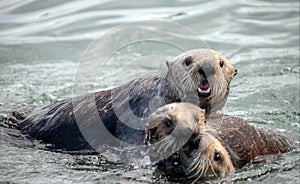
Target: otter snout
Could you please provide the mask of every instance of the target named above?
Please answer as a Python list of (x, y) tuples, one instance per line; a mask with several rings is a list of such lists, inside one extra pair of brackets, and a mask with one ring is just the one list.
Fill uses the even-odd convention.
[(198, 72), (206, 78), (209, 76), (215, 75), (215, 67), (208, 61), (206, 62), (200, 66), (200, 67)]

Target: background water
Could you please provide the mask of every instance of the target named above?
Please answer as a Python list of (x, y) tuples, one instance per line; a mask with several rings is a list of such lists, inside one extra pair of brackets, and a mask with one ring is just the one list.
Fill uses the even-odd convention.
[[(232, 89), (224, 112), (244, 118), (256, 124), (270, 128), (287, 136), (292, 142), (292, 151), (268, 163), (249, 166), (228, 177), (212, 182), (265, 183), (299, 183), (300, 158), (299, 85), (299, 1), (285, 0), (224, 1), (218, 0), (209, 1), (187, 0), (162, 1), (156, 0), (142, 2), (138, 0), (128, 1), (105, 0), (101, 1), (85, 0), (69, 1), (59, 0), (0, 0), (0, 110), (1, 114), (14, 110), (50, 103), (57, 100), (124, 83), (137, 76), (165, 67), (164, 61), (158, 60), (150, 63), (136, 62), (122, 63), (150, 54), (172, 57), (178, 54), (178, 50), (160, 45), (142, 44), (124, 48), (122, 52), (114, 57), (113, 61), (103, 68), (95, 83), (89, 83), (74, 89), (74, 80), (81, 55), (91, 42), (115, 26), (130, 22), (156, 19), (176, 22), (191, 29), (213, 49), (218, 51), (228, 58), (240, 72), (232, 82)], [(88, 155), (82, 156), (49, 152), (39, 148), (39, 143), (13, 137), (16, 133), (0, 127), (0, 182), (31, 183), (135, 183), (168, 182), (163, 179), (156, 179), (152, 174), (154, 170), (146, 161), (129, 165), (118, 164), (120, 156), (109, 153), (94, 156)]]

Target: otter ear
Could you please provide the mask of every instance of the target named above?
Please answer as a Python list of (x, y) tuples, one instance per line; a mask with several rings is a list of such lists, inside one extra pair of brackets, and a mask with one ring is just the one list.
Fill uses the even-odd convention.
[(170, 61), (166, 61), (166, 64), (168, 68), (170, 68), (171, 62)]
[(237, 75), (238, 74), (238, 70), (236, 68), (234, 71), (233, 77)]
[(167, 67), (170, 68), (175, 65), (173, 64), (175, 63), (173, 59), (168, 59), (166, 62)]

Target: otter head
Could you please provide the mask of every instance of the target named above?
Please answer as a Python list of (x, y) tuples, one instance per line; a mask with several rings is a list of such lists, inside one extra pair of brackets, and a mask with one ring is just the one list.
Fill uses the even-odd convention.
[(237, 70), (231, 65), (227, 59), (217, 52), (212, 50), (206, 50), (192, 50), (184, 53), (176, 57), (173, 62), (167, 62), (168, 70), (170, 76), (173, 83), (177, 88), (180, 94), (181, 101), (193, 103), (199, 106), (207, 111), (207, 113), (217, 111), (222, 109), (226, 103), (229, 92), (230, 87), (230, 83), (233, 78), (237, 73)]
[(205, 125), (200, 127), (200, 134), (196, 135), (183, 146), (181, 150), (182, 163), (184, 163), (186, 168), (185, 173), (187, 177), (195, 180), (211, 177), (223, 176), (229, 173), (234, 172), (234, 167), (232, 162), (230, 156), (225, 147), (217, 138), (215, 130), (209, 126)]
[(213, 176), (221, 176), (227, 173), (234, 172), (234, 168), (229, 155), (226, 149), (216, 137), (216, 131), (210, 126), (206, 125), (205, 118), (205, 111), (194, 105), (187, 103), (173, 103), (162, 107), (156, 110), (149, 118), (147, 125), (145, 141), (150, 145), (150, 156), (151, 160), (157, 163), (159, 169), (169, 176), (176, 177), (182, 177), (197, 180), (201, 178)]

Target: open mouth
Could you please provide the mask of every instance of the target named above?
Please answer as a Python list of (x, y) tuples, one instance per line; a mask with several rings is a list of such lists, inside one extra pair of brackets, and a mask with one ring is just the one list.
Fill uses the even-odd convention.
[(199, 97), (207, 97), (211, 95), (211, 90), (210, 85), (207, 79), (205, 79), (199, 83), (198, 86), (197, 90), (198, 92)]

